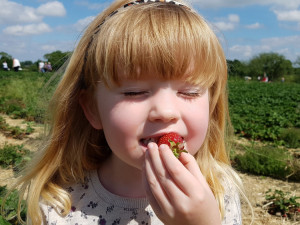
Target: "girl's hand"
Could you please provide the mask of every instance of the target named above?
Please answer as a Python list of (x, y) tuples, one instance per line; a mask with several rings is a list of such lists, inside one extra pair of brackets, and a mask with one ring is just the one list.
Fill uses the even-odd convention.
[(145, 161), (143, 169), (143, 180), (148, 198), (151, 205), (156, 214), (165, 225), (220, 225), (221, 223), (220, 214), (216, 200), (211, 190), (201, 172), (193, 156), (187, 153), (182, 153), (179, 160), (175, 157), (170, 149), (167, 145), (162, 145), (159, 147), (154, 143), (150, 143), (145, 154)]

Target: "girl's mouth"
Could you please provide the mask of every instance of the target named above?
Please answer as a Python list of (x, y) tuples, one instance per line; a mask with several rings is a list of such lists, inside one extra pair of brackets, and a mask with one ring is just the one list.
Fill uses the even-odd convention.
[(152, 137), (150, 138), (146, 138), (144, 139), (143, 137), (140, 141), (141, 145), (145, 146), (146, 148), (147, 146), (150, 142), (152, 142), (157, 143), (159, 138), (159, 137), (156, 138)]

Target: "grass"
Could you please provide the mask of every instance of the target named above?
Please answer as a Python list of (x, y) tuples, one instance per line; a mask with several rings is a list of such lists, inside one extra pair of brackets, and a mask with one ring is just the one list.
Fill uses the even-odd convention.
[(16, 145), (8, 144), (4, 143), (6, 144), (1, 148), (0, 149), (0, 166), (3, 168), (8, 168), (10, 167), (14, 169), (14, 171), (19, 171), (31, 158), (31, 154), (30, 150), (26, 149), (23, 145)]
[[(7, 196), (8, 191), (6, 187), (7, 186), (0, 186), (0, 206), (1, 206), (4, 200), (5, 196), (6, 196), (6, 199), (5, 204), (2, 209), (2, 214), (0, 214), (0, 225), (10, 225), (12, 224), (17, 225), (22, 224), (18, 221), (17, 216), (18, 202), (19, 198), (17, 190), (14, 190)], [(26, 206), (21, 209), (20, 215), (23, 221), (26, 221)], [(26, 204), (23, 200), (23, 206)]]
[(280, 135), (282, 140), (284, 140), (286, 146), (290, 148), (296, 148), (300, 147), (300, 128), (289, 128), (285, 129), (282, 129)]
[(251, 174), (262, 176), (266, 176), (271, 177), (277, 179), (293, 181), (298, 182), (300, 181), (300, 162), (296, 154), (291, 153), (288, 149), (284, 147), (280, 147), (268, 144), (261, 145), (256, 142), (250, 142), (247, 144), (235, 144), (232, 148), (230, 153), (230, 157), (232, 162), (233, 167), (239, 171)]
[(55, 85), (50, 86), (46, 87), (45, 85), (50, 78), (54, 74), (50, 73), (46, 73), (42, 74), (37, 72), (22, 72), (18, 73), (12, 72), (8, 72), (0, 71), (0, 111), (15, 118), (23, 118), (29, 121), (35, 121), (40, 123), (44, 123), (44, 118), (47, 107), (47, 103), (51, 96), (54, 90)]
[(22, 139), (27, 135), (31, 134), (34, 130), (32, 127), (30, 122), (27, 122), (27, 126), (26, 129), (23, 129), (18, 126), (11, 126), (8, 124), (6, 122), (4, 118), (0, 116), (0, 131), (2, 131), (5, 136), (10, 137), (17, 139)]

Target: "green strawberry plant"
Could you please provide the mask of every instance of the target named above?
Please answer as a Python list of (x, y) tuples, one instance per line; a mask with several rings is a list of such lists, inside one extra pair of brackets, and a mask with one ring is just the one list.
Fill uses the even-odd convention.
[(289, 192), (284, 192), (280, 190), (275, 189), (277, 190), (272, 191), (270, 188), (266, 193), (265, 199), (266, 199), (265, 205), (268, 207), (268, 212), (273, 215), (275, 215), (279, 213), (283, 217), (292, 218), (295, 216), (300, 216), (300, 203), (296, 201), (300, 198), (300, 197), (295, 196), (291, 196)]
[[(6, 196), (8, 192), (6, 188), (6, 186), (0, 186), (0, 204), (3, 208), (2, 209), (2, 214), (0, 214), (0, 224), (3, 225), (10, 224), (14, 224), (18, 225), (22, 223), (18, 222), (17, 216), (18, 202), (19, 198), (17, 190), (14, 190), (7, 195), (9, 196)], [(23, 221), (26, 221), (26, 209), (24, 206), (25, 202), (23, 201), (22, 200), (23, 206), (20, 215)], [(4, 200), (5, 196), (6, 197), (5, 202), (5, 204), (3, 204)]]

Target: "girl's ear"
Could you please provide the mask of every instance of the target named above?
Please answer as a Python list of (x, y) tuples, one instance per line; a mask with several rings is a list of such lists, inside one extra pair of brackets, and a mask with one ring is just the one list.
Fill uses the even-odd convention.
[(79, 100), (79, 104), (80, 104), (84, 112), (85, 116), (91, 125), (93, 127), (98, 130), (102, 129), (102, 125), (99, 113), (98, 112), (93, 96), (86, 90), (82, 90), (80, 94)]

